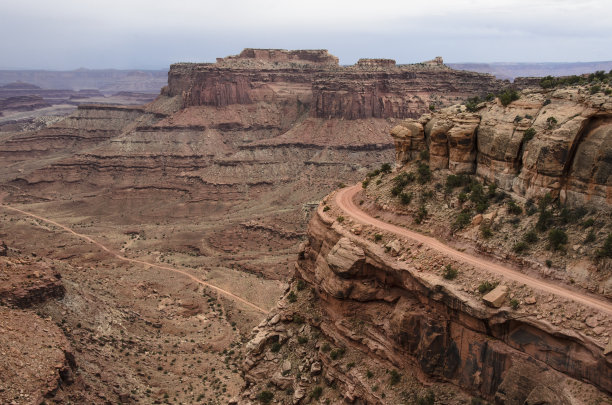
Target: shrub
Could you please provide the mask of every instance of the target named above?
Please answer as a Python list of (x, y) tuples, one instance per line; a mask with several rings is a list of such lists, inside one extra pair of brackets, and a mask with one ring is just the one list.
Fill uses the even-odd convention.
[(552, 212), (548, 210), (541, 210), (540, 213), (538, 220), (536, 223), (535, 227), (537, 231), (543, 232), (547, 230), (550, 226), (552, 222)]
[(315, 400), (317, 400), (321, 397), (323, 390), (324, 389), (320, 386), (315, 386), (310, 396)]
[(343, 216), (339, 216), (338, 215), (337, 220), (339, 223), (343, 223), (345, 219)]
[(529, 128), (524, 132), (523, 137), (523, 141), (524, 143), (528, 142), (533, 139), (536, 134), (536, 130), (533, 128)]
[(380, 234), (376, 233), (375, 235), (374, 233), (374, 241), (376, 241), (377, 242), (382, 240), (382, 234)]
[(274, 398), (274, 394), (272, 392), (268, 391), (261, 391), (257, 396), (257, 398), (261, 403), (265, 404), (269, 404), (272, 400)]
[(325, 207), (324, 205), (323, 212), (326, 212), (330, 210), (330, 207), (326, 205)]
[(547, 259), (545, 262), (545, 263), (548, 268), (552, 267), (552, 263), (553, 264), (551, 260)]
[(297, 294), (296, 296), (295, 292), (292, 291), (288, 294), (287, 298), (289, 302), (293, 303), (297, 301)]
[(588, 218), (590, 219), (585, 220), (582, 225), (585, 229), (586, 228), (590, 227), (594, 225), (595, 221), (593, 218)]
[(429, 150), (428, 149), (424, 149), (426, 150), (421, 151), (419, 155), (420, 159), (425, 161), (429, 160), (430, 156)]
[(523, 240), (528, 243), (534, 243), (538, 241), (538, 237), (536, 232), (534, 230), (530, 230), (532, 231), (529, 231), (524, 235)]
[(391, 165), (388, 163), (384, 163), (381, 165), (380, 172), (381, 172), (386, 174), (391, 173), (392, 169)]
[(338, 183), (337, 187), (340, 188), (344, 188), (347, 186), (343, 183), (341, 182), (339, 183)]
[(566, 232), (561, 229), (555, 228), (550, 231), (548, 235), (548, 239), (552, 249), (555, 250), (559, 250), (562, 246), (568, 242), (568, 238)]
[(276, 342), (271, 345), (270, 351), (275, 353), (279, 352), (282, 346), (279, 342)]
[(426, 207), (422, 204), (417, 211), (414, 218), (416, 224), (421, 224), (428, 214)]
[(547, 127), (548, 129), (552, 129), (558, 122), (556, 118), (552, 116), (550, 117), (548, 117), (546, 121), (547, 123)]
[(510, 307), (514, 310), (518, 309), (519, 305), (519, 301), (516, 299), (514, 298), (510, 300)]
[(418, 167), (418, 179), (420, 184), (424, 184), (428, 183), (431, 179), (431, 171), (429, 165), (426, 164), (421, 162)]
[(469, 185), (472, 181), (472, 180), (469, 175), (462, 174), (456, 175), (452, 174), (447, 176), (446, 183), (446, 188), (449, 190), (459, 187)]
[(330, 343), (326, 343), (322, 345), (321, 350), (324, 352), (329, 352), (331, 349), (330, 345), (328, 344)]
[(373, 375), (372, 371), (368, 370), (366, 372), (366, 376), (369, 380), (370, 379), (372, 378), (374, 374)]
[(333, 360), (339, 359), (343, 357), (345, 353), (345, 349), (343, 348), (336, 348), (338, 349), (333, 349), (330, 353), (330, 358)]
[(547, 105), (551, 104), (551, 100), (550, 99), (546, 99), (543, 104), (543, 106), (547, 106)]
[(593, 229), (591, 229), (587, 235), (584, 241), (585, 244), (590, 244), (596, 241), (596, 235)]
[(503, 106), (507, 106), (509, 104), (513, 101), (518, 100), (520, 96), (516, 90), (508, 89), (498, 95), (498, 97), (500, 101)]
[(513, 201), (509, 201), (507, 204), (507, 209), (509, 213), (516, 215), (520, 215), (522, 212), (523, 211), (522, 208)]
[(401, 381), (401, 379), (402, 375), (396, 370), (395, 369), (390, 371), (390, 385), (395, 385)]
[(486, 225), (483, 225), (480, 230), (481, 230), (481, 234), (483, 238), (488, 239), (493, 236), (493, 233), (490, 226)]
[(496, 287), (498, 283), (496, 282), (492, 283), (488, 281), (484, 281), (478, 286), (478, 290), (481, 294), (485, 294), (492, 290)]
[(590, 87), (590, 94), (595, 94), (601, 91), (601, 85), (598, 85), (598, 84)]
[(465, 103), (465, 104), (467, 111), (471, 112), (475, 112), (478, 110), (478, 106), (482, 101), (479, 97), (475, 96), (475, 97), (468, 98)]
[(370, 181), (367, 179), (365, 180), (363, 180), (362, 183), (362, 188), (366, 189), (369, 184)]
[(466, 193), (465, 192), (461, 192), (458, 196), (458, 199), (461, 204), (462, 204), (469, 199)]
[(447, 264), (445, 267), (444, 271), (443, 269), (443, 277), (446, 279), (451, 280), (456, 278), (458, 274), (458, 270), (453, 268), (452, 267), (450, 264)]
[(397, 185), (404, 187), (413, 181), (414, 181), (415, 177), (414, 173), (410, 172), (411, 173), (403, 172), (393, 178), (393, 182)]
[(380, 174), (380, 169), (375, 169), (377, 170), (374, 170), (368, 173), (366, 176), (370, 178), (373, 177), (374, 177)]
[(306, 286), (305, 280), (299, 279), (297, 281), (297, 289), (298, 291), (302, 291)]
[(607, 237), (601, 249), (597, 251), (597, 256), (601, 258), (611, 258), (612, 256), (612, 233), (607, 236)]
[(529, 247), (527, 243), (523, 241), (519, 241), (521, 242), (517, 242), (513, 247), (513, 251), (518, 254), (520, 254), (528, 250)]
[(299, 344), (306, 344), (308, 342), (308, 338), (305, 336), (298, 336), (297, 340)]
[(413, 194), (411, 193), (407, 193), (403, 192), (399, 194), (401, 204), (406, 205), (410, 204), (411, 201), (413, 197)]
[(390, 192), (393, 197), (397, 196), (402, 192), (404, 187), (398, 184), (396, 184), (391, 190)]
[(462, 229), (471, 223), (471, 215), (469, 211), (464, 210), (457, 215), (457, 217), (452, 225), (452, 228), (453, 232)]
[(431, 111), (435, 111), (435, 107), (436, 108), (434, 104), (430, 104), (429, 106), (429, 110)]

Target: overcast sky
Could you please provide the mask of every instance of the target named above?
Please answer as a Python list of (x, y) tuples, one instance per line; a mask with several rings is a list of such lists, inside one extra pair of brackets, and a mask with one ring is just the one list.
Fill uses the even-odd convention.
[(327, 49), (340, 58), (341, 64), (351, 64), (361, 57), (395, 58), (399, 63), (419, 62), (440, 55), (448, 62), (492, 62), (595, 61), (612, 60), (612, 0), (349, 0), (260, 0), (0, 0), (0, 68), (72, 69), (77, 68), (139, 68), (162, 69), (174, 62), (185, 61), (200, 62), (239, 53), (244, 47), (298, 49)]

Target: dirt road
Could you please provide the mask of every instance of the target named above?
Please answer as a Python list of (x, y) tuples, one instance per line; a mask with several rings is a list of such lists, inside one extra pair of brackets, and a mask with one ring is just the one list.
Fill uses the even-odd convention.
[(95, 245), (104, 251), (123, 261), (129, 262), (152, 267), (180, 274), (201, 285), (205, 286), (226, 296), (233, 300), (241, 303), (264, 314), (268, 314), (268, 311), (230, 292), (221, 288), (199, 279), (186, 271), (171, 267), (148, 262), (123, 256), (90, 237), (86, 235), (78, 233), (67, 227), (50, 219), (4, 204), (3, 203), (0, 207), (28, 216), (53, 225), (86, 241)]
[(578, 292), (570, 290), (534, 277), (526, 275), (518, 271), (483, 258), (471, 255), (454, 249), (434, 238), (400, 227), (382, 221), (372, 217), (363, 211), (354, 203), (353, 198), (361, 188), (360, 184), (342, 189), (336, 195), (336, 204), (349, 216), (361, 223), (374, 226), (382, 230), (394, 233), (421, 243), (451, 258), (520, 283), (539, 290), (572, 300), (612, 315), (612, 304), (603, 300)]

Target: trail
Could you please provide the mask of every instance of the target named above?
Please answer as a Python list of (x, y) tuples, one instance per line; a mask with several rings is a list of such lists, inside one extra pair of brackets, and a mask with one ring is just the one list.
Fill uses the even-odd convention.
[(335, 201), (338, 207), (351, 217), (359, 222), (408, 238), (421, 243), (453, 259), (463, 262), (492, 273), (500, 275), (506, 278), (552, 294), (572, 300), (612, 315), (612, 304), (585, 294), (567, 289), (562, 287), (522, 273), (518, 271), (486, 259), (486, 258), (474, 256), (467, 253), (456, 250), (434, 238), (426, 236), (416, 232), (387, 223), (372, 217), (363, 211), (354, 203), (353, 198), (361, 188), (360, 184), (342, 189), (336, 195)]
[(186, 271), (171, 267), (148, 262), (142, 260), (134, 259), (123, 256), (107, 247), (101, 243), (86, 235), (78, 233), (68, 227), (50, 219), (4, 204), (3, 203), (0, 207), (34, 218), (53, 225), (60, 228), (65, 231), (74, 235), (95, 245), (104, 251), (123, 261), (157, 268), (183, 275), (195, 282), (218, 292), (234, 300), (244, 304), (264, 314), (268, 314), (268, 311), (230, 292), (214, 285), (199, 279)]

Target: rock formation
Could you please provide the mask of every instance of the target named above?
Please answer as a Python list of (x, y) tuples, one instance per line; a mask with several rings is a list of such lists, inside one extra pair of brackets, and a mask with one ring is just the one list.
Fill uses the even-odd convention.
[(504, 190), (512, 191), (527, 198), (543, 196), (547, 191), (572, 205), (585, 205), (612, 204), (612, 167), (609, 160), (612, 150), (612, 97), (600, 93), (591, 94), (588, 88), (575, 87), (550, 91), (536, 90), (523, 92), (520, 99), (505, 106), (497, 100), (480, 104), (475, 112), (467, 112), (464, 107), (451, 107), (416, 120), (407, 120), (390, 132), (395, 139), (397, 157), (400, 163), (413, 158), (426, 144), (430, 154), (430, 163), (433, 168), (447, 168), (456, 173), (475, 173), (479, 178), (495, 183)]

